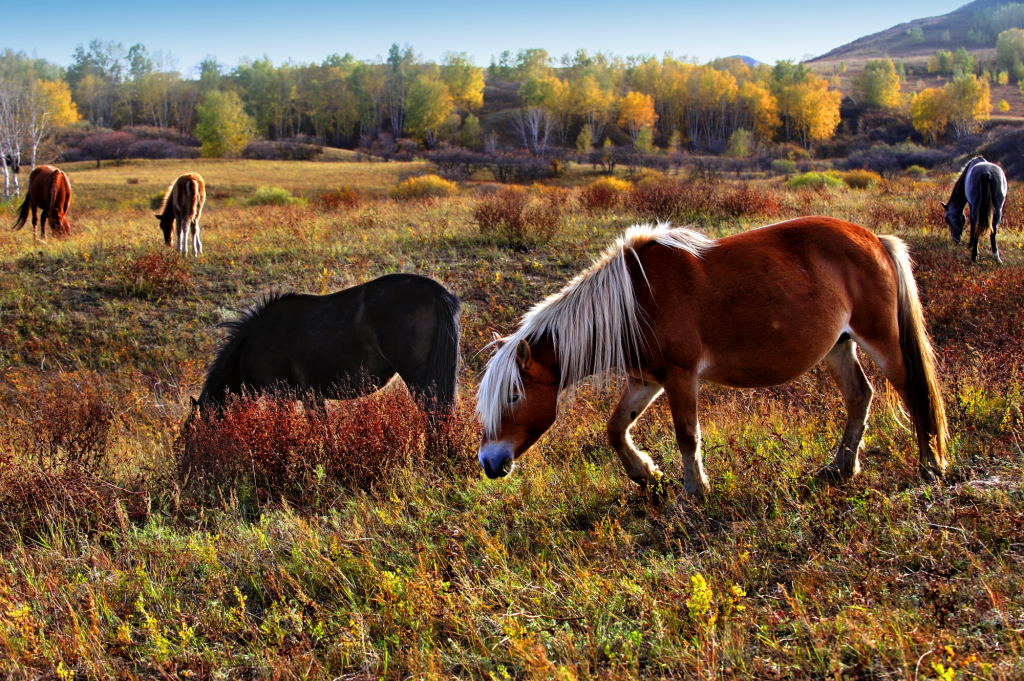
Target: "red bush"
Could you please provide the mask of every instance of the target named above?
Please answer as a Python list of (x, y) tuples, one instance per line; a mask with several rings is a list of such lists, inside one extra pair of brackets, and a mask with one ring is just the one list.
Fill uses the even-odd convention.
[(442, 470), (465, 469), (468, 464), (459, 460), (456, 452), (476, 436), (471, 416), (461, 413), (441, 423), (433, 437), (427, 438), (427, 418), (404, 389), (386, 389), (361, 398), (338, 403), (324, 416), (305, 411), (297, 400), (264, 396), (231, 398), (223, 413), (194, 421), (183, 434), (178, 464), (179, 475), (203, 487), (251, 485), (252, 495), (263, 502), (281, 497), (300, 503), (318, 481), (326, 480), (350, 489), (367, 489), (390, 479), (414, 458)]

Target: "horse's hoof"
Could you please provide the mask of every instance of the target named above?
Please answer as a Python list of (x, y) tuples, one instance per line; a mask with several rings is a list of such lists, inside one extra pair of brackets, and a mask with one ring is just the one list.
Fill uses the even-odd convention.
[(939, 468), (932, 466), (920, 466), (920, 475), (923, 482), (933, 484), (940, 484), (943, 482), (944, 472)]
[(839, 467), (832, 463), (822, 466), (814, 475), (813, 479), (818, 482), (830, 485), (840, 483), (851, 476), (845, 475)]

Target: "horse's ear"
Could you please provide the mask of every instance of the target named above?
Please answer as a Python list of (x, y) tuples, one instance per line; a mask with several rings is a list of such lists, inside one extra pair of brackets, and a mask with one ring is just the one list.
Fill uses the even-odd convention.
[(197, 399), (193, 396), (189, 396), (191, 410), (195, 410), (199, 408), (199, 403)]
[(496, 343), (502, 340), (502, 338), (497, 332), (492, 330), (492, 342)]
[(529, 344), (525, 339), (521, 339), (517, 345), (516, 352), (516, 360), (519, 367), (522, 368), (531, 360), (531, 349)]
[(947, 204), (943, 202), (939, 201), (939, 202), (943, 209), (945, 209), (947, 208)]

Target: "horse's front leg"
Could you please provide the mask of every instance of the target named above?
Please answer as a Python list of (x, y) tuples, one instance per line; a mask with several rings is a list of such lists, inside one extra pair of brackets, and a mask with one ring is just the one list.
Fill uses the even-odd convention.
[(709, 483), (703, 467), (700, 445), (700, 431), (697, 408), (699, 386), (697, 374), (693, 370), (673, 369), (668, 372), (664, 385), (673, 418), (677, 442), (682, 455), (683, 471), (683, 485), (685, 494), (701, 500), (709, 490)]
[(660, 385), (641, 381), (630, 377), (627, 381), (618, 404), (607, 425), (607, 429), (610, 445), (617, 453), (627, 474), (633, 481), (642, 486), (655, 483), (662, 477), (662, 473), (649, 455), (635, 448), (629, 432), (636, 420), (661, 393), (663, 389)]
[(187, 228), (187, 221), (183, 218), (176, 218), (175, 222), (176, 246), (179, 252), (183, 256), (187, 256), (188, 251)]

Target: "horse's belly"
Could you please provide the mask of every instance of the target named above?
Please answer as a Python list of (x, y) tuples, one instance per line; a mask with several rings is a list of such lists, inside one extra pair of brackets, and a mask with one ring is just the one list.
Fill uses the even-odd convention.
[(715, 344), (705, 344), (699, 374), (703, 379), (731, 387), (751, 388), (773, 386), (788, 382), (805, 373), (819, 363), (834, 345), (841, 331), (841, 326), (828, 324), (826, 328), (815, 328), (814, 333), (792, 334), (767, 334), (749, 336), (754, 342)]

